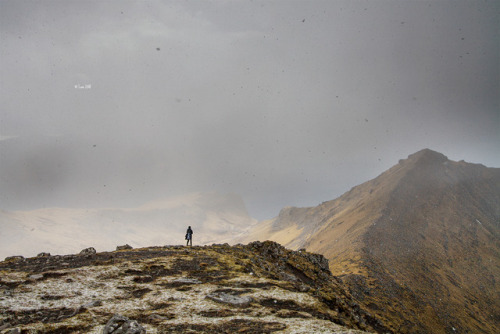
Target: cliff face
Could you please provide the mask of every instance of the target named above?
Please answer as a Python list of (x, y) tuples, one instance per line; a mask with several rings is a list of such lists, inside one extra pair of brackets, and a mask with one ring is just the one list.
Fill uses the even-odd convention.
[(330, 274), (327, 261), (323, 256), (311, 253), (291, 251), (273, 242), (255, 242), (245, 246), (216, 245), (200, 247), (154, 247), (97, 253), (91, 249), (77, 255), (57, 256), (42, 255), (34, 258), (13, 258), (0, 263), (0, 333), (109, 333), (104, 328), (124, 325), (126, 317), (134, 323), (130, 327), (141, 328), (148, 333), (269, 333), (281, 331), (300, 333), (360, 333), (387, 330), (380, 322), (361, 310), (339, 281)]
[(380, 319), (395, 332), (431, 332), (435, 333), (474, 332), (500, 332), (500, 285), (496, 278), (500, 277), (500, 169), (462, 162), (450, 161), (442, 154), (429, 150), (423, 150), (412, 155), (376, 178), (356, 187), (337, 199), (312, 208), (285, 208), (275, 220), (265, 222), (255, 228), (246, 241), (254, 239), (282, 241), (286, 246), (296, 249), (304, 247), (324, 255), (329, 261), (332, 272), (348, 285), (353, 295), (364, 308)]

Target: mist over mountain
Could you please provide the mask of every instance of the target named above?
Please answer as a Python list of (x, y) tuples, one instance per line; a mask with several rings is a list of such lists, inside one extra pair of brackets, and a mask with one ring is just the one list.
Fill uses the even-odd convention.
[(499, 332), (500, 306), (499, 284), (500, 267), (500, 168), (488, 168), (483, 165), (452, 161), (442, 154), (426, 149), (409, 156), (376, 178), (353, 188), (339, 198), (308, 208), (284, 208), (276, 218), (258, 224), (243, 241), (258, 240), (274, 240), (294, 249), (304, 248), (325, 255), (329, 260), (332, 273), (341, 278), (362, 306), (375, 314), (395, 332), (408, 333), (424, 332), (441, 333), (461, 332), (490, 333)]
[[(499, 169), (466, 163), (462, 159), (500, 167), (500, 40), (499, 35), (500, 1), (443, 0), (439, 1), (263, 1), (119, 1), (1, 0), (0, 13), (0, 258), (15, 255), (31, 256), (48, 251), (52, 256), (22, 260), (18, 263), (41, 263), (36, 272), (5, 265), (12, 280), (0, 284), (0, 298), (27, 293), (30, 302), (43, 300), (47, 308), (63, 295), (30, 294), (30, 290), (42, 291), (46, 279), (52, 280), (51, 265), (65, 266), (58, 254), (74, 253), (91, 246), (104, 253), (126, 243), (134, 247), (181, 245), (188, 225), (194, 228), (194, 246), (271, 239), (293, 249), (306, 249), (324, 254), (339, 286), (345, 284), (357, 307), (382, 326), (352, 327), (365, 330), (384, 328), (383, 332), (440, 333), (500, 333)], [(161, 287), (122, 280), (130, 263), (127, 259), (120, 270), (108, 263), (118, 287), (161, 294)], [(165, 271), (192, 264), (188, 248), (173, 246), (186, 261), (165, 260)], [(48, 315), (38, 316), (39, 309), (32, 309), (35, 323), (69, 315), (51, 310)], [(226, 330), (246, 316), (240, 311), (223, 326), (211, 327), (214, 332)], [(205, 261), (206, 275), (228, 270)], [(0, 300), (16, 319), (17, 301)], [(152, 306), (143, 301), (137, 315), (147, 319)], [(29, 280), (31, 274), (47, 275), (34, 290)], [(206, 319), (178, 330), (184, 332), (203, 328)], [(78, 272), (70, 272), (67, 278), (93, 284)], [(427, 146), (449, 156), (423, 149), (397, 164), (398, 159)], [(97, 319), (101, 324), (112, 310), (105, 305)], [(105, 280), (98, 262), (88, 271)], [(196, 275), (202, 266), (197, 263), (182, 275)], [(91, 312), (84, 312), (81, 323), (96, 321)], [(287, 311), (272, 309), (277, 315), (298, 315)], [(241, 329), (260, 328), (247, 321)], [(180, 313), (201, 314), (195, 307)], [(280, 306), (293, 306), (288, 296)], [(149, 273), (149, 261), (139, 268)], [(115, 254), (102, 256), (113, 263)], [(4, 325), (0, 309), (0, 334)], [(333, 303), (333, 312), (344, 313)], [(172, 306), (182, 308), (181, 298)], [(275, 304), (268, 296), (262, 302)]]
[(196, 193), (163, 199), (132, 208), (67, 209), (51, 208), (28, 211), (0, 211), (0, 257), (15, 255), (33, 256), (38, 253), (67, 254), (91, 246), (100, 250), (113, 250), (118, 245), (129, 244), (134, 247), (183, 244), (186, 227), (193, 226), (195, 244), (228, 243), (273, 240), (297, 251), (302, 248), (324, 255), (329, 261), (329, 267), (337, 282), (344, 287), (363, 313), (385, 332), (410, 333), (430, 332), (435, 333), (474, 332), (492, 333), (499, 331), (500, 307), (499, 283), (496, 278), (500, 276), (500, 169), (459, 161), (452, 161), (442, 154), (425, 148), (408, 157), (374, 179), (354, 187), (338, 198), (310, 208), (285, 207), (275, 219), (259, 222), (249, 216), (242, 199), (236, 194)]
[(154, 245), (176, 245), (184, 243), (184, 235), (188, 226), (192, 226), (194, 233), (193, 240), (195, 244), (223, 243), (232, 239), (257, 222), (249, 216), (242, 200), (238, 195), (232, 194), (204, 193), (193, 193), (187, 195), (168, 198), (145, 204), (135, 208), (110, 208), (86, 209), (49, 208), (27, 211), (0, 211), (0, 258), (13, 255), (33, 256), (41, 252), (49, 252), (53, 254), (69, 254), (91, 246), (99, 250), (113, 250), (118, 245), (129, 244), (134, 247)]

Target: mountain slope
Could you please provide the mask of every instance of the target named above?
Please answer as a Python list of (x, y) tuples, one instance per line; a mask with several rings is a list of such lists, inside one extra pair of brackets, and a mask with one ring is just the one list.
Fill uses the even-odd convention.
[(291, 251), (273, 242), (257, 242), (244, 246), (215, 245), (200, 247), (152, 247), (121, 251), (60, 256), (48, 256), (25, 259), (14, 258), (0, 263), (0, 333), (105, 333), (104, 326), (116, 314), (132, 319), (150, 333), (271, 333), (275, 332), (296, 333), (366, 333), (361, 330), (386, 330), (376, 320), (360, 310), (338, 280), (331, 276), (326, 259), (318, 254)]
[(41, 252), (48, 252), (54, 254), (69, 254), (90, 246), (100, 250), (113, 250), (118, 245), (128, 244), (138, 247), (154, 244), (183, 244), (184, 234), (188, 226), (192, 226), (194, 230), (194, 244), (205, 244), (227, 242), (257, 222), (249, 217), (242, 199), (237, 195), (232, 194), (202, 193), (195, 193), (187, 195), (168, 198), (133, 208), (75, 209), (51, 208), (28, 211), (0, 211), (0, 258), (15, 255), (33, 256)]
[(284, 241), (284, 245), (297, 249), (303, 247), (322, 254), (330, 260), (330, 267), (334, 275), (341, 277), (362, 306), (378, 317), (395, 332), (422, 332), (445, 333), (464, 332), (487, 333), (500, 332), (500, 284), (498, 280), (500, 274), (500, 170), (463, 162), (452, 162), (442, 154), (429, 150), (423, 150), (412, 155), (376, 178), (354, 188), (339, 198), (312, 208), (284, 208), (278, 217), (254, 228), (247, 241), (254, 239)]

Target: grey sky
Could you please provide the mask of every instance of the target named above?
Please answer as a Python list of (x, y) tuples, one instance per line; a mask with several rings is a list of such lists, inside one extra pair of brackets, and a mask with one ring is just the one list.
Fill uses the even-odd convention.
[(453, 158), (500, 168), (499, 1), (66, 1), (0, 1), (0, 208), (12, 210), (54, 206), (89, 207), (138, 205), (157, 198), (201, 190), (241, 193), (253, 217), (272, 218), (285, 205), (308, 206), (332, 199), (360, 183), (373, 178), (403, 158), (423, 148), (431, 148)]

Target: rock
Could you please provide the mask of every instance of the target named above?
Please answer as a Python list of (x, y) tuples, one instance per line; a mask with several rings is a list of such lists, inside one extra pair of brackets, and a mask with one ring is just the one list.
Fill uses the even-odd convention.
[(137, 276), (133, 278), (133, 281), (137, 283), (146, 283), (151, 282), (155, 279), (150, 275), (146, 275), (144, 276)]
[(302, 257), (303, 256), (312, 263), (316, 265), (322, 270), (326, 272), (330, 273), (329, 265), (329, 261), (323, 255), (312, 253), (301, 253)]
[(209, 299), (219, 303), (228, 304), (239, 307), (247, 307), (254, 300), (250, 297), (246, 296), (237, 296), (233, 295), (223, 292), (213, 292), (205, 297)]
[(5, 261), (9, 261), (18, 262), (23, 261), (26, 259), (22, 256), (12, 256), (5, 258)]
[(124, 245), (115, 247), (117, 248), (115, 249), (118, 251), (122, 250), (126, 250), (133, 249), (133, 247), (127, 244)]
[(312, 289), (308, 286), (304, 284), (300, 284), (302, 283), (298, 284), (297, 283), (296, 288), (299, 290), (297, 291), (303, 292), (307, 292), (311, 290)]
[(171, 320), (171, 319), (175, 318), (175, 316), (170, 314), (170, 315), (167, 316), (163, 315), (156, 314), (154, 313), (147, 317), (147, 320), (151, 322), (159, 322), (167, 320)]
[(188, 284), (201, 284), (202, 282), (197, 279), (183, 278), (179, 278), (172, 281), (173, 283)]
[(297, 277), (295, 275), (285, 272), (283, 272), (279, 275), (281, 279), (286, 281), (295, 282), (299, 281)]
[(103, 329), (102, 334), (145, 334), (146, 332), (145, 328), (140, 325), (137, 321), (133, 320), (121, 315), (114, 315), (108, 322)]
[(41, 274), (33, 274), (28, 277), (31, 280), (39, 280), (43, 279), (44, 276)]
[(103, 304), (101, 300), (94, 300), (81, 306), (81, 308), (88, 309), (88, 308), (102, 306), (102, 304)]
[(78, 254), (83, 255), (95, 255), (97, 253), (95, 249), (96, 248), (90, 247), (85, 249), (84, 249)]
[(11, 327), (11, 324), (7, 322), (1, 325), (0, 326), (0, 331), (9, 327)]
[(50, 257), (51, 255), (52, 254), (45, 252), (41, 252), (43, 253), (40, 253), (36, 256), (39, 257)]
[(77, 308), (75, 308), (74, 312), (69, 316), (72, 317), (92, 307), (95, 307), (102, 306), (103, 302), (99, 300), (95, 300), (80, 306)]
[(275, 242), (271, 241), (266, 241), (262, 242), (258, 241), (257, 241), (250, 243), (248, 246), (257, 251), (262, 255), (266, 257), (268, 257), (272, 259), (280, 259), (285, 252), (285, 248), (281, 245)]

